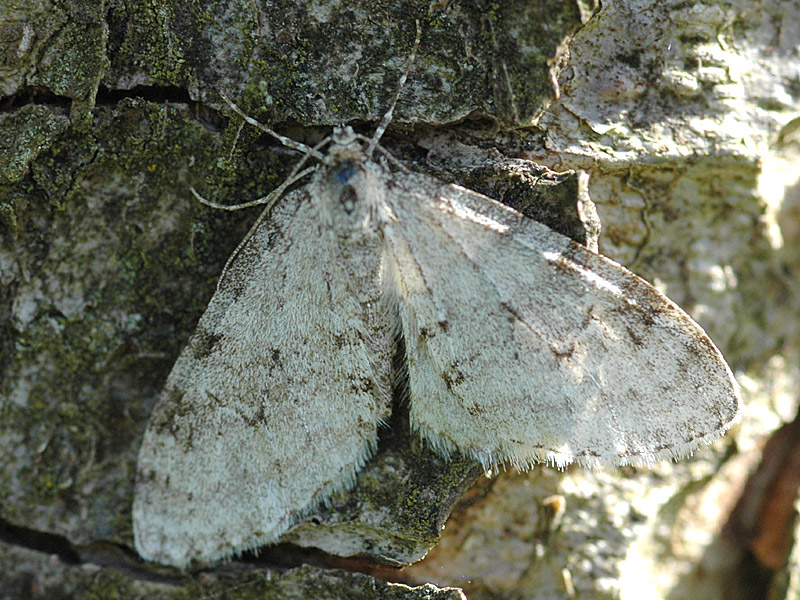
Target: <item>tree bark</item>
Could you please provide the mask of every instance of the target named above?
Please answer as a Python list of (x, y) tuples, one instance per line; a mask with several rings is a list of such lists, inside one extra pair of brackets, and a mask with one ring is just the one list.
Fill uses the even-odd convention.
[[(0, 566), (3, 597), (314, 597), (458, 598), (460, 587), (469, 598), (798, 598), (793, 442), (785, 432), (761, 458), (764, 442), (796, 413), (798, 328), (797, 136), (800, 18), (795, 1), (731, 2), (580, 1), (294, 2), (171, 3), (110, 1), (91, 4), (34, 2), (0, 9), (0, 389)], [(289, 533), (285, 545), (189, 575), (140, 562), (133, 551), (130, 515), (137, 452), (144, 427), (165, 378), (211, 295), (225, 261), (258, 215), (253, 211), (228, 213), (201, 206), (188, 191), (193, 186), (209, 199), (235, 205), (264, 195), (281, 183), (298, 157), (233, 118), (218, 94), (224, 91), (253, 116), (294, 138), (315, 142), (335, 124), (354, 123), (369, 135), (387, 109), (413, 44), (417, 19), (423, 32), (420, 48), (384, 144), (407, 165), (500, 199), (587, 245), (598, 244), (592, 197), (602, 228), (598, 250), (654, 283), (702, 324), (738, 375), (746, 401), (743, 425), (682, 463), (595, 472), (543, 468), (485, 478), (473, 460), (442, 460), (408, 432), (401, 405), (356, 486)]]

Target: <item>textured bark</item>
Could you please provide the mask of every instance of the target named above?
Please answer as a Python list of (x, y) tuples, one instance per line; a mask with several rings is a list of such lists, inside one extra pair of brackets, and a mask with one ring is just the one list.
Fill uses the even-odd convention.
[[(798, 554), (790, 498), (796, 493), (790, 452), (760, 456), (764, 440), (795, 414), (797, 391), (798, 305), (797, 142), (800, 18), (795, 2), (604, 2), (601, 10), (588, 2), (292, 2), (109, 2), (0, 7), (0, 396), (0, 593), (9, 597), (229, 597), (458, 597), (457, 585), (471, 598), (712, 598), (797, 597)], [(132, 553), (130, 515), (136, 454), (144, 425), (167, 373), (207, 302), (223, 264), (257, 214), (214, 211), (198, 204), (187, 191), (193, 185), (209, 198), (231, 204), (259, 197), (278, 185), (297, 157), (229, 118), (218, 91), (240, 99), (243, 109), (294, 138), (314, 141), (331, 125), (357, 122), (368, 134), (387, 108), (414, 38), (416, 18), (422, 25), (422, 43), (385, 144), (407, 164), (498, 198), (589, 244), (597, 232), (577, 169), (590, 173), (589, 191), (602, 223), (599, 250), (657, 284), (705, 327), (739, 375), (745, 396), (745, 419), (738, 429), (683, 463), (596, 473), (542, 468), (527, 474), (502, 473), (471, 486), (440, 532), (454, 504), (481, 471), (468, 460), (442, 461), (408, 433), (400, 410), (355, 489), (290, 533), (288, 545), (191, 576), (140, 563)], [(769, 506), (781, 513), (782, 531), (767, 536), (752, 519), (773, 522)], [(755, 488), (768, 499), (742, 517)], [(752, 478), (769, 466), (781, 474)], [(418, 561), (400, 572), (391, 567)]]

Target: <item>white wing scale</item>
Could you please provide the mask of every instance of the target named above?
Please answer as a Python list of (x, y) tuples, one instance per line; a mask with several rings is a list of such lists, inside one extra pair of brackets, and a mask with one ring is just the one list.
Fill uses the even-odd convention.
[(407, 175), (387, 186), (386, 203), (394, 219), (384, 228), (394, 273), (407, 354), (412, 426), (442, 454), (458, 450), (479, 458), (487, 468), (506, 461), (526, 469), (540, 460), (562, 466), (575, 461), (587, 466), (637, 464), (684, 456), (697, 446), (718, 437), (738, 419), (740, 401), (735, 380), (720, 353), (700, 327), (677, 306), (644, 281), (617, 264), (495, 201), (457, 186), (445, 185), (423, 175)]
[(286, 197), (238, 254), (172, 371), (149, 422), (139, 456), (133, 518), (137, 549), (144, 558), (185, 568), (193, 559), (212, 560), (272, 542), (307, 512), (339, 490), (349, 487), (377, 444), (377, 424), (390, 413), (390, 370), (395, 326), (377, 308), (381, 293), (378, 276), (380, 251), (370, 250), (374, 265), (364, 265), (363, 280), (372, 279), (373, 287), (357, 288), (333, 247), (319, 206), (305, 188)]

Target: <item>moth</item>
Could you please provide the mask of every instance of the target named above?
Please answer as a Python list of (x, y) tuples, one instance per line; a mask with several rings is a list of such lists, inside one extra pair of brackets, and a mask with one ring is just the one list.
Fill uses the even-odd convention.
[[(332, 494), (349, 488), (376, 448), (379, 427), (390, 414), (394, 382), (399, 377), (405, 384), (411, 427), (443, 457), (458, 451), (480, 460), (487, 469), (502, 463), (526, 470), (537, 463), (593, 467), (634, 464), (680, 458), (721, 435), (738, 420), (741, 403), (736, 382), (721, 353), (697, 323), (651, 285), (623, 267), (486, 196), (372, 157), (391, 116), (391, 108), (372, 139), (361, 136), (348, 127), (334, 129), (326, 154), (261, 128), (319, 161), (317, 166), (294, 171), (289, 183), (308, 173), (311, 180), (283, 197), (257, 224), (232, 258), (197, 328), (175, 364), (147, 426), (138, 460), (133, 517), (136, 547), (143, 558), (181, 567), (227, 556), (273, 542)], [(406, 350), (401, 374), (392, 372), (399, 335)]]

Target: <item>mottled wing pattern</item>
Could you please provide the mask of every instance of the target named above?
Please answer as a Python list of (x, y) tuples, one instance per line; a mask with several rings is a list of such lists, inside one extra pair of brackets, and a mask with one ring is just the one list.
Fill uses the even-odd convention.
[(390, 181), (385, 200), (395, 219), (384, 229), (394, 274), (407, 355), (412, 425), (443, 454), (458, 450), (475, 456), (488, 466), (507, 461), (523, 468), (541, 460), (563, 466), (574, 461), (587, 466), (648, 463), (657, 459), (681, 457), (722, 434), (738, 417), (740, 402), (737, 386), (722, 356), (700, 327), (672, 302), (630, 271), (485, 196), (417, 174)]
[(144, 558), (185, 568), (192, 559), (212, 560), (272, 542), (302, 516), (331, 494), (350, 485), (376, 446), (378, 424), (390, 411), (390, 370), (394, 330), (386, 316), (373, 311), (381, 292), (376, 266), (373, 289), (352, 290), (353, 280), (343, 272), (310, 185), (287, 196), (246, 243), (225, 275), (192, 337), (176, 363), (149, 422), (139, 457), (133, 516), (136, 546)]

